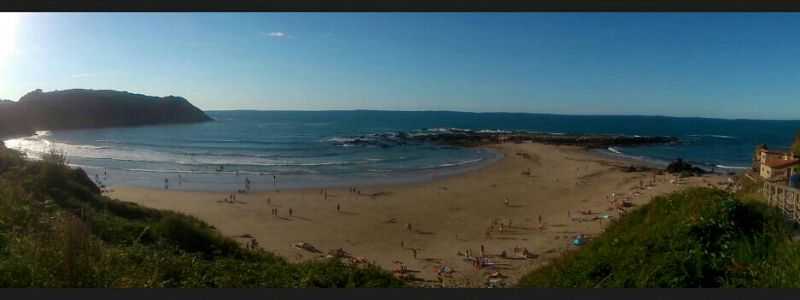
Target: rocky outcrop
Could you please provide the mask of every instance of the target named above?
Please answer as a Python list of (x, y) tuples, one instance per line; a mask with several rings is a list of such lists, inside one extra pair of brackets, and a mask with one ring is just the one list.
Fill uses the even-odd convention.
[(616, 146), (634, 146), (673, 143), (678, 143), (677, 137), (663, 136), (633, 136), (611, 135), (586, 135), (578, 134), (572, 135), (532, 132), (477, 132), (465, 130), (414, 136), (413, 139), (420, 141), (434, 142), (444, 144), (456, 146), (478, 146), (486, 144), (509, 142), (531, 142), (558, 145), (570, 145), (581, 146), (589, 148), (602, 148)]
[(33, 134), (33, 131), (25, 116), (21, 106), (16, 102), (5, 100), (0, 100), (0, 140), (21, 136), (28, 136)]
[(31, 128), (38, 130), (93, 128), (113, 127), (204, 122), (213, 120), (184, 98), (172, 96), (164, 97), (155, 97), (110, 90), (94, 90), (75, 89), (63, 91), (45, 92), (37, 90), (27, 94), (20, 99), (19, 103)]
[(705, 172), (704, 170), (698, 167), (693, 166), (685, 161), (681, 158), (677, 158), (677, 159), (670, 163), (667, 167), (665, 171), (669, 173), (677, 173), (683, 176), (690, 176), (694, 175), (695, 176), (704, 174)]

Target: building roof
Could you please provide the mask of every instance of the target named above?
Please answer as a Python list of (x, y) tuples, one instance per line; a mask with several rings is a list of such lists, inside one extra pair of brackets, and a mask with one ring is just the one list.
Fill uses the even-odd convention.
[(760, 147), (759, 152), (764, 152), (770, 154), (777, 154), (782, 155), (788, 153), (784, 151), (772, 150), (761, 148)]
[(776, 168), (778, 169), (788, 167), (797, 164), (800, 160), (800, 159), (770, 159), (772, 160), (767, 160), (765, 164), (771, 168)]

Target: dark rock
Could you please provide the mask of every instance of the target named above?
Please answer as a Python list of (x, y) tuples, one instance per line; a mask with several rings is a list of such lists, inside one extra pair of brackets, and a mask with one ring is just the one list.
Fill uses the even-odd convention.
[(677, 159), (670, 163), (665, 170), (666, 172), (671, 173), (679, 173), (684, 176), (693, 175), (701, 175), (705, 173), (705, 171), (699, 167), (695, 167), (690, 164), (686, 162), (681, 158), (677, 158)]
[(0, 100), (0, 139), (5, 139), (15, 137), (34, 135), (34, 132), (24, 114), (22, 107), (19, 103), (7, 100)]
[(101, 192), (99, 188), (89, 177), (82, 168), (79, 168), (71, 170), (72, 174), (71, 176), (73, 181), (79, 184), (88, 188), (92, 192), (99, 195)]
[(462, 131), (451, 131), (449, 132), (415, 136), (413, 139), (418, 141), (433, 142), (449, 145), (470, 147), (493, 143), (508, 142), (520, 143), (525, 142), (532, 142), (557, 145), (570, 145), (581, 146), (589, 148), (602, 148), (616, 146), (634, 146), (658, 144), (671, 143), (678, 143), (677, 137), (661, 136), (629, 136), (607, 135), (564, 135), (547, 133), (529, 132), (484, 132)]

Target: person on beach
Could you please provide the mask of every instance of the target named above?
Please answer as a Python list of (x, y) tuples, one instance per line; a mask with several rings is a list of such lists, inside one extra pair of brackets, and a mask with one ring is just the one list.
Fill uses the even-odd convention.
[(504, 200), (504, 205), (507, 206), (509, 205), (509, 199), (507, 198), (505, 199)]
[(400, 242), (402, 248), (403, 246), (404, 248), (404, 240), (401, 240), (401, 244)]
[(542, 224), (542, 216), (540, 215), (539, 214), (538, 219), (539, 224)]
[(481, 244), (480, 247), (479, 257), (482, 258), (485, 256), (485, 248), (483, 244)]
[(166, 177), (164, 180), (165, 185), (165, 189), (168, 189), (168, 184), (169, 186), (168, 180)]
[(412, 224), (408, 223), (406, 225), (407, 230), (411, 231), (412, 229), (411, 225)]
[(412, 248), (411, 251), (412, 249), (413, 258), (416, 259), (417, 259), (417, 250)]
[(267, 204), (270, 204), (271, 202), (271, 200), (268, 196), (267, 200)]
[(293, 216), (293, 212), (292, 208), (289, 208), (288, 212), (289, 214), (289, 216)]

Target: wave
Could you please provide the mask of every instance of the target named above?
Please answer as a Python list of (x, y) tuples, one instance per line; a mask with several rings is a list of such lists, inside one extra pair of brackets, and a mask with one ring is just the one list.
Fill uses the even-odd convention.
[(729, 166), (717, 164), (716, 167), (724, 169), (737, 169), (741, 170), (750, 169), (750, 167), (733, 166)]
[[(234, 175), (238, 173), (235, 171), (220, 171), (194, 170), (186, 170), (164, 169), (156, 169), (134, 168), (124, 169), (127, 171), (139, 172), (154, 173), (165, 173), (198, 174), (221, 175)], [(275, 172), (253, 171), (239, 170), (238, 174), (243, 175), (271, 176), (272, 175), (294, 175), (311, 174), (315, 174), (316, 172), (308, 170), (299, 170)]]
[(451, 163), (444, 163), (434, 166), (430, 166), (420, 168), (422, 169), (434, 169), (443, 168), (462, 165), (473, 163), (483, 160), (483, 158), (479, 158), (475, 159), (467, 160)]
[(623, 155), (623, 153), (618, 150), (617, 149), (612, 147), (608, 147), (607, 149), (612, 152), (618, 154)]
[(706, 134), (696, 134), (692, 135), (688, 135), (686, 136), (695, 137), (710, 137), (728, 139), (737, 139), (737, 137), (724, 135)]

